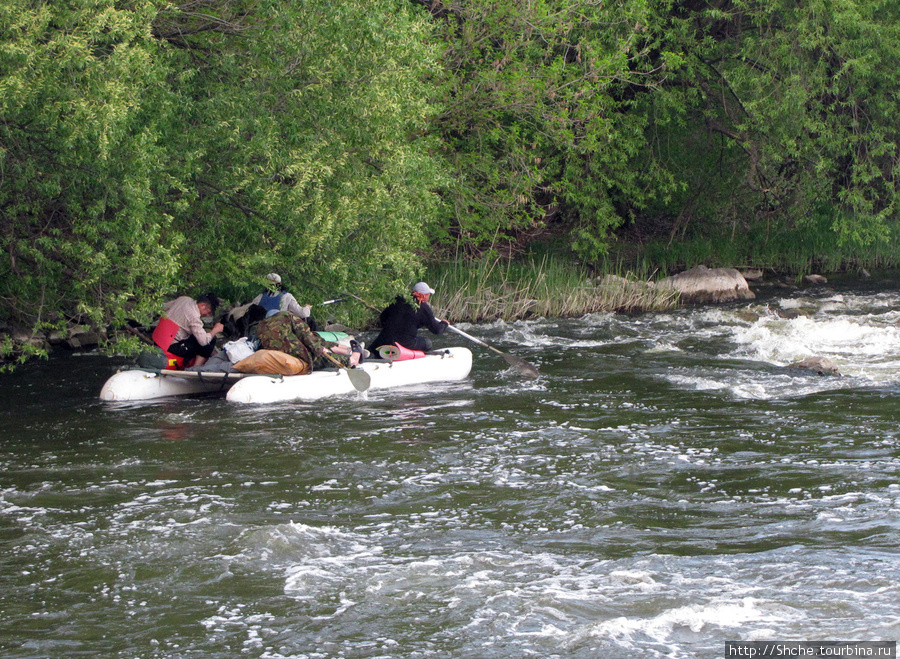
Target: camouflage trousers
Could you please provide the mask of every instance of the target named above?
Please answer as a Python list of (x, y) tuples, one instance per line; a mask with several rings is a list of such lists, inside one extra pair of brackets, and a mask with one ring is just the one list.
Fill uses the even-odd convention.
[[(330, 348), (338, 344), (326, 341), (317, 335), (302, 318), (288, 312), (280, 312), (258, 322), (256, 333), (263, 349), (277, 350), (291, 355), (310, 365), (314, 371), (336, 366), (333, 362), (322, 354), (322, 348)], [(330, 355), (344, 366), (349, 366), (349, 355), (332, 354)]]

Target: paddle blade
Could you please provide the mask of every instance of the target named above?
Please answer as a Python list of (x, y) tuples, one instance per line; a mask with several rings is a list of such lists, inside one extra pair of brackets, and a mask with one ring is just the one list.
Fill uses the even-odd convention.
[(517, 370), (521, 374), (526, 377), (533, 378), (538, 378), (540, 374), (537, 368), (533, 365), (525, 360), (510, 354), (503, 353), (503, 358), (509, 365)]
[(362, 369), (356, 368), (345, 369), (352, 384), (357, 391), (362, 393), (368, 390), (371, 385), (371, 377), (369, 373)]
[(539, 372), (537, 368), (525, 360), (506, 353), (490, 345), (485, 342), (462, 331), (451, 324), (448, 324), (448, 329), (476, 343), (485, 347), (502, 356), (506, 362), (524, 376), (531, 378), (539, 378)]

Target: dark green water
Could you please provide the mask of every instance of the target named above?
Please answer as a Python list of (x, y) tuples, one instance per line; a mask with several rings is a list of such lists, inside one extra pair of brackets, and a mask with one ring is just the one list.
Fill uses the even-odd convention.
[[(137, 404), (102, 404), (96, 396), (121, 359), (66, 355), (1, 379), (3, 437), (0, 447), (0, 649), (3, 657), (266, 657), (323, 658), (722, 657), (728, 640), (896, 640), (900, 635), (900, 446), (896, 415), (900, 364), (900, 296), (890, 290), (823, 291), (758, 300), (741, 306), (631, 317), (600, 315), (576, 320), (465, 327), (467, 331), (540, 367), (542, 378), (521, 381), (498, 356), (476, 347), (473, 375), (462, 383), (370, 393), (369, 398), (259, 407), (196, 399)], [(834, 359), (845, 377), (826, 378), (785, 366), (812, 353)]]

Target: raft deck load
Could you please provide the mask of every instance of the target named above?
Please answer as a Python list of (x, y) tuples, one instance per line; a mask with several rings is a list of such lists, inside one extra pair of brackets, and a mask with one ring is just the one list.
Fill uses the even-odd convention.
[[(228, 401), (244, 403), (267, 403), (293, 401), (311, 401), (333, 396), (357, 392), (344, 368), (338, 371), (318, 371), (305, 375), (283, 377), (253, 376), (242, 379), (229, 389), (226, 397)], [(465, 379), (470, 374), (472, 363), (472, 352), (466, 348), (454, 347), (427, 354), (423, 358), (391, 362), (375, 360), (366, 362), (358, 366), (370, 375), (370, 390), (382, 389), (443, 381), (455, 381)]]
[[(110, 377), (101, 389), (100, 398), (105, 401), (137, 401), (178, 396), (226, 394), (226, 400), (242, 403), (267, 403), (293, 401), (309, 401), (357, 392), (345, 369), (316, 371), (306, 375), (288, 376), (250, 375), (239, 373), (130, 369), (119, 372)], [(376, 360), (366, 362), (358, 367), (369, 373), (371, 390), (414, 385), (433, 382), (462, 380), (469, 376), (472, 364), (472, 352), (465, 347), (454, 347), (427, 354), (422, 358), (391, 362)]]

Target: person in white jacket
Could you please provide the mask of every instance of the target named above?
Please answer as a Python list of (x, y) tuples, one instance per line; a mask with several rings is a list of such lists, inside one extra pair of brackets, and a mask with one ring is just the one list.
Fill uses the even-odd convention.
[(282, 311), (287, 311), (302, 318), (308, 322), (311, 315), (311, 305), (300, 305), (292, 294), (285, 287), (279, 274), (275, 273), (269, 273), (266, 278), (269, 283), (269, 288), (253, 299), (251, 303), (259, 305), (266, 309), (267, 317)]

